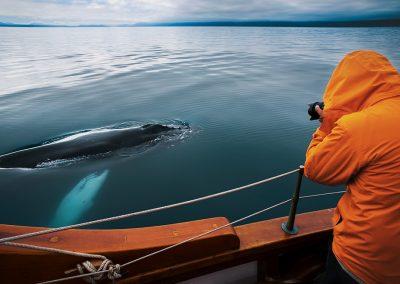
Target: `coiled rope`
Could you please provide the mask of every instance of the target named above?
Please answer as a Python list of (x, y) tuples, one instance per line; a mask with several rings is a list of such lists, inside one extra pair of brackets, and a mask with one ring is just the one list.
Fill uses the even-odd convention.
[[(197, 235), (175, 244), (153, 252), (118, 266), (120, 268), (122, 268), (163, 252), (167, 251), (191, 241), (202, 237), (227, 227), (231, 226), (255, 216), (268, 211), (272, 209), (290, 202), (293, 199), (288, 199), (263, 209), (255, 212), (251, 214), (235, 220), (235, 221), (229, 223)], [(90, 273), (82, 274), (74, 276), (66, 277), (48, 281), (37, 283), (40, 284), (47, 284), (54, 283), (88, 277), (92, 279), (98, 275), (106, 273), (112, 272), (112, 270), (110, 270), (95, 271)], [(310, 198), (344, 193), (346, 191), (338, 191), (332, 192), (325, 193), (300, 196), (300, 199)]]
[(107, 259), (106, 258), (97, 269), (90, 261), (86, 261), (81, 264), (77, 264), (77, 269), (80, 274), (83, 275), (85, 274), (85, 270), (89, 272), (89, 273), (100, 272), (100, 273), (94, 276), (88, 276), (86, 277), (82, 276), (85, 281), (93, 284), (97, 281), (101, 280), (105, 278), (104, 276), (107, 274), (108, 279), (113, 280), (117, 279), (121, 277), (121, 274), (119, 274), (120, 270), (120, 266), (119, 264), (113, 265), (112, 261)]

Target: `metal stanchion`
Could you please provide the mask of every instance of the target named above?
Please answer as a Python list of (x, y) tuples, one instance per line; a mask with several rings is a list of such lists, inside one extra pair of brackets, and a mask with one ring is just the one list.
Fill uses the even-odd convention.
[(301, 185), (304, 172), (304, 167), (301, 165), (299, 168), (299, 170), (296, 187), (292, 198), (292, 201), (290, 210), (288, 220), (287, 222), (282, 223), (281, 227), (284, 232), (291, 235), (297, 234), (299, 228), (294, 225), (296, 216), (297, 206), (299, 199)]

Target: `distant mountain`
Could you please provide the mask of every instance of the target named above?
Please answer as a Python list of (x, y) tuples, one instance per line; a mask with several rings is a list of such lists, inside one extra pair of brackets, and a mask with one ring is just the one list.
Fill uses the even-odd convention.
[(203, 21), (181, 22), (159, 22), (147, 23), (145, 22), (132, 24), (110, 25), (95, 24), (73, 25), (58, 25), (37, 23), (21, 24), (0, 22), (0, 27), (145, 27), (166, 26), (164, 27), (197, 26), (219, 27), (223, 26), (244, 27), (391, 27), (400, 26), (400, 17), (399, 19), (365, 20), (328, 21), (266, 21), (262, 20), (252, 21)]
[(97, 24), (92, 24), (84, 25), (86, 24), (80, 25), (59, 25), (51, 24), (33, 23), (22, 24), (12, 23), (0, 22), (0, 27), (108, 27), (107, 25)]
[(182, 22), (148, 23), (139, 23), (131, 25), (124, 25), (127, 26), (216, 26), (226, 26), (249, 27), (385, 27), (400, 26), (400, 18), (398, 19), (370, 20), (336, 21), (215, 21), (193, 22)]
[(20, 24), (14, 23), (0, 22), (0, 27), (57, 27), (57, 25), (43, 24), (38, 23)]

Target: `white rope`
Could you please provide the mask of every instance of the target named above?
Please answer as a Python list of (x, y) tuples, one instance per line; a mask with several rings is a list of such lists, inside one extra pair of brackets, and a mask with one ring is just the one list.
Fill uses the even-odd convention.
[(2, 243), (2, 245), (4, 245), (22, 248), (28, 249), (32, 249), (36, 250), (63, 254), (75, 256), (82, 257), (90, 258), (107, 260), (107, 259), (104, 255), (90, 254), (77, 252), (66, 250), (54, 248), (38, 246), (34, 245), (19, 243), (9, 242)]
[[(186, 243), (199, 238), (217, 231), (240, 222), (260, 214), (270, 210), (274, 208), (290, 202), (293, 199), (288, 199), (271, 206), (258, 211), (246, 216), (224, 225), (203, 233), (187, 239), (181, 242), (175, 244), (156, 251), (120, 265), (120, 268), (122, 268), (142, 260), (161, 253), (165, 251), (169, 250)], [(64, 281), (76, 279), (86, 277), (90, 277), (108, 272), (107, 270), (105, 271), (98, 271), (90, 273), (73, 276), (37, 283), (40, 284), (45, 284), (56, 283)], [(332, 192), (302, 196), (299, 198), (302, 199), (331, 195), (344, 193), (346, 191), (335, 191), (337, 192)]]
[(106, 222), (110, 222), (131, 217), (136, 216), (147, 214), (159, 211), (177, 207), (191, 204), (210, 199), (218, 197), (236, 192), (246, 189), (281, 178), (299, 171), (299, 168), (294, 170), (290, 171), (265, 179), (246, 185), (235, 188), (225, 191), (189, 200), (173, 204), (163, 206), (151, 209), (144, 210), (111, 217), (81, 223), (72, 225), (55, 228), (29, 233), (3, 238), (0, 239), (0, 244), (7, 242), (13, 241), (36, 236), (57, 232), (92, 225)]

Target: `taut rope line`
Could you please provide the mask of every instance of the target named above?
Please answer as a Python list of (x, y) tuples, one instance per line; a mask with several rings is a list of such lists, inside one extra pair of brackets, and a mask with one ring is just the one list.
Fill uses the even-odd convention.
[(299, 171), (299, 169), (296, 169), (268, 178), (246, 185), (238, 187), (225, 191), (181, 202), (154, 208), (141, 211), (133, 212), (121, 215), (90, 221), (72, 225), (55, 228), (29, 233), (3, 238), (0, 239), (0, 244), (13, 241), (32, 237), (56, 232), (87, 226), (106, 222), (110, 222), (131, 217), (136, 216), (147, 214), (159, 211), (177, 207), (191, 204), (210, 199), (218, 197), (236, 192), (246, 189), (281, 178)]
[[(184, 244), (191, 241), (212, 233), (245, 220), (265, 212), (270, 210), (276, 207), (289, 203), (292, 199), (288, 199), (283, 201), (266, 208), (260, 210), (236, 220), (224, 225), (195, 236), (187, 239), (183, 241), (148, 254), (118, 266), (122, 268), (150, 257)], [(86, 277), (92, 277), (100, 274), (107, 273), (112, 270), (104, 270), (100, 271), (78, 275), (47, 281), (38, 283), (39, 284), (49, 284)], [(300, 199), (304, 199), (309, 198), (329, 195), (340, 194), (347, 191), (337, 191), (335, 192), (331, 192), (325, 193), (300, 196)]]
[(49, 247), (45, 247), (27, 244), (21, 243), (9, 242), (5, 242), (1, 244), (4, 245), (22, 248), (50, 252), (63, 254), (81, 257), (91, 258), (98, 259), (107, 260), (107, 257), (103, 256), (104, 255), (91, 254), (83, 253), (72, 251), (54, 248)]

